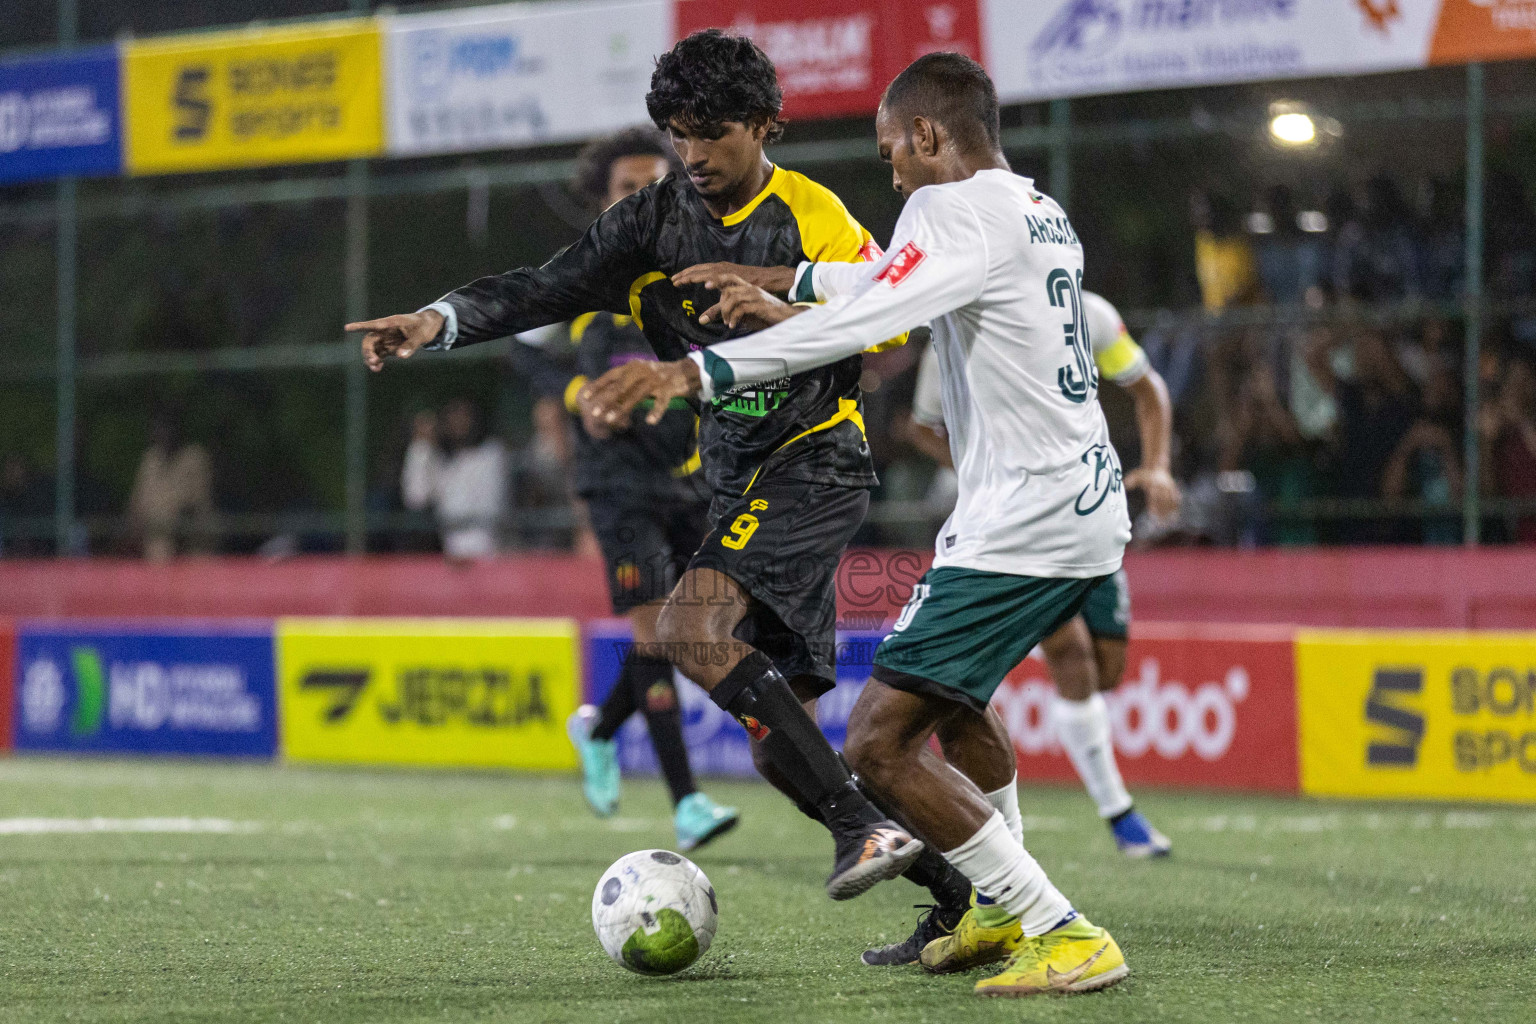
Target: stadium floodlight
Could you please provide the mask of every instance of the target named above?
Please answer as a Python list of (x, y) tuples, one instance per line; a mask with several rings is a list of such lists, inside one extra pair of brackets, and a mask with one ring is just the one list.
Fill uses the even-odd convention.
[(1284, 145), (1299, 146), (1314, 144), (1317, 135), (1315, 122), (1309, 114), (1301, 112), (1288, 112), (1275, 115), (1270, 122), (1270, 132), (1275, 141)]
[(1316, 114), (1306, 104), (1294, 101), (1278, 101), (1270, 104), (1268, 130), (1270, 141), (1281, 149), (1298, 150), (1310, 150), (1343, 135), (1342, 126), (1336, 119)]

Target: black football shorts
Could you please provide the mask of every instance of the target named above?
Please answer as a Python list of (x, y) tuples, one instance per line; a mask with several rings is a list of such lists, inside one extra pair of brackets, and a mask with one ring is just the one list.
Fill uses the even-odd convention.
[[(868, 489), (771, 478), (759, 482), (740, 497), (717, 496), (710, 509), (711, 529), (687, 569), (712, 568), (736, 581), (753, 599), (752, 609), (736, 630), (736, 638), (767, 654), (787, 680), (800, 679), (802, 692), (825, 693), (835, 687), (836, 573), (843, 552), (864, 520), (870, 501)], [(679, 595), (704, 600), (709, 595)]]

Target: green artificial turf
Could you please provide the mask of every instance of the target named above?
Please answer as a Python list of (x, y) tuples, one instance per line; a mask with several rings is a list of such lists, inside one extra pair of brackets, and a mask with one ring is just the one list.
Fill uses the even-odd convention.
[[(971, 996), (972, 976), (930, 977), (915, 968), (869, 969), (857, 960), (865, 942), (904, 938), (924, 894), (898, 880), (848, 904), (831, 904), (820, 889), (831, 859), (828, 838), (763, 785), (711, 782), (710, 793), (743, 809), (742, 827), (695, 857), (718, 889), (721, 927), (713, 947), (694, 969), (672, 979), (636, 977), (606, 959), (590, 929), (590, 892), (607, 864), (629, 850), (674, 845), (663, 790), (650, 779), (629, 784), (619, 818), (593, 819), (571, 779), (416, 771), (355, 771), (209, 763), (0, 759), (0, 1019), (9, 1024), (64, 1021), (353, 1022), (437, 1021), (860, 1022), (1068, 1021), (1137, 1024), (1166, 1021), (1536, 1021), (1535, 810), (1344, 803), (1147, 792), (1139, 805), (1176, 843), (1168, 862), (1130, 863), (1119, 858), (1084, 794), (1069, 788), (1028, 788), (1022, 793), (1029, 845), (1061, 888), (1124, 946), (1133, 974), (1114, 990), (1070, 998), (986, 1001)], [(227, 818), (229, 834), (20, 834), (38, 827), (15, 818)]]

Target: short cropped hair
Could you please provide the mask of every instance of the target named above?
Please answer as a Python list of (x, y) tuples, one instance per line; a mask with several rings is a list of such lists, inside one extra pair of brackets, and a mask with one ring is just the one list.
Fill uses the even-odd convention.
[(767, 142), (776, 141), (783, 133), (783, 123), (779, 116), (784, 101), (773, 63), (759, 47), (748, 38), (728, 35), (715, 28), (692, 33), (657, 59), (646, 100), (648, 114), (659, 129), (666, 130), (673, 121), (684, 128), (709, 130), (726, 122), (767, 123)]
[(882, 101), (889, 111), (907, 121), (914, 116), (921, 116), (944, 126), (957, 143), (966, 147), (985, 147), (989, 150), (1000, 149), (1000, 128), (999, 105), (995, 86), (981, 65), (963, 54), (952, 52), (935, 52), (920, 57), (899, 74), (887, 87)]
[(676, 169), (677, 161), (675, 152), (664, 136), (648, 126), (636, 126), (594, 140), (582, 149), (578, 156), (572, 187), (582, 199), (590, 205), (600, 208), (606, 203), (612, 166), (619, 160), (635, 156), (658, 157), (667, 161), (669, 168)]

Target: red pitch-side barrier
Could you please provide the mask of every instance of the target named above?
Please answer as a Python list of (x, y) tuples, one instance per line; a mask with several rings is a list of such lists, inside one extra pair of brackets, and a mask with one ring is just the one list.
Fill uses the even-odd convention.
[[(120, 560), (0, 561), (0, 616), (89, 616), (468, 615), (568, 616), (586, 620), (610, 614), (601, 564), (567, 556), (530, 554), (459, 566), (434, 556), (308, 557), (272, 562), (251, 558), (185, 559), (166, 565)], [(1228, 622), (1417, 628), (1528, 628), (1536, 626), (1536, 548), (1382, 548), (1255, 551), (1175, 550), (1128, 554), (1135, 614), (1141, 621)], [(840, 574), (840, 615), (850, 626), (875, 628), (893, 618), (932, 556), (925, 551), (862, 550), (848, 553)]]

